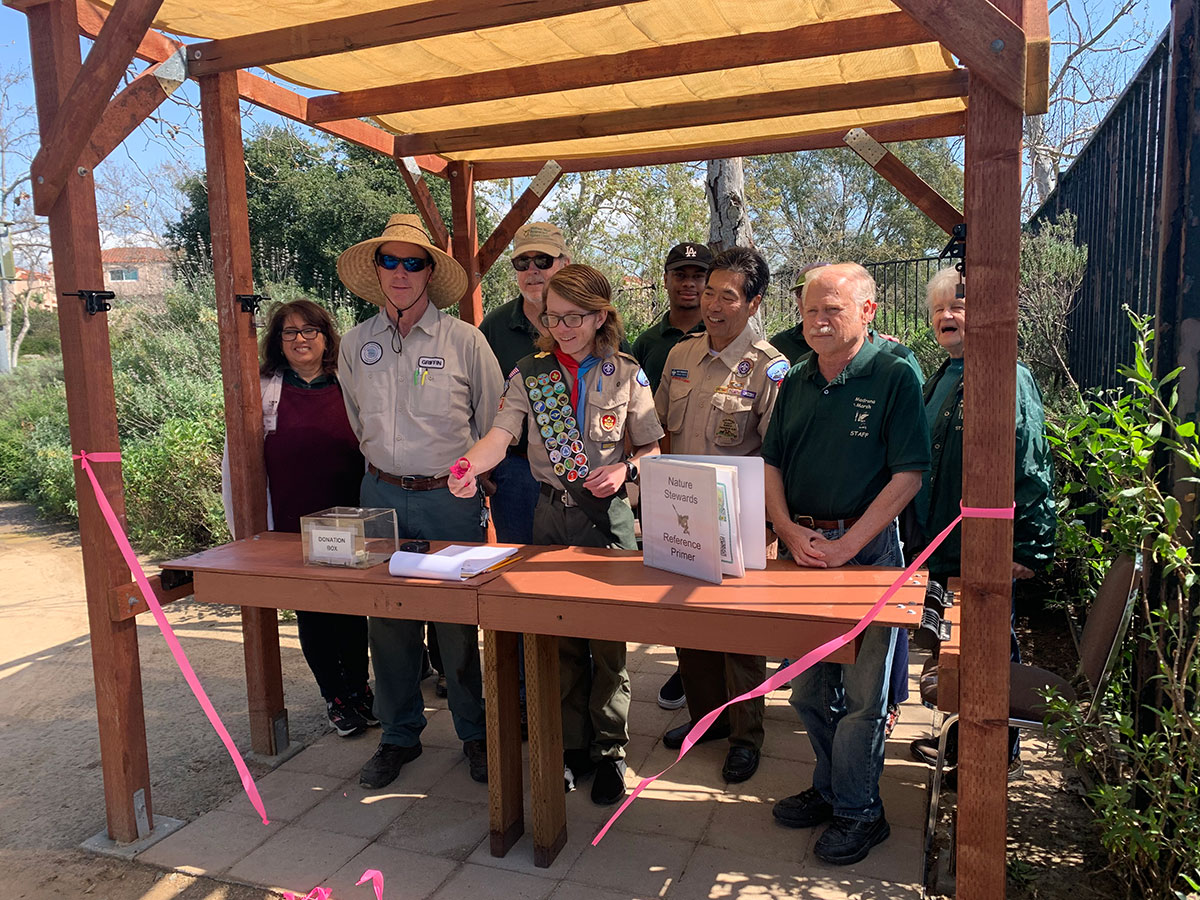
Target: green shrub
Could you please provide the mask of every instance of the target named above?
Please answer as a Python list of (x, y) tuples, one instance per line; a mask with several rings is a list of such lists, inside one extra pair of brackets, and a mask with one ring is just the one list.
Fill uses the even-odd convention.
[[(1156, 379), (1148, 349), (1154, 335), (1147, 320), (1131, 315), (1136, 335), (1133, 366), (1120, 368), (1128, 383), (1126, 392), (1109, 392), (1088, 400), (1064, 422), (1051, 423), (1051, 441), (1067, 479), (1061, 490), (1059, 552), (1072, 553), (1093, 586), (1101, 565), (1119, 553), (1142, 553), (1151, 572), (1148, 582), (1155, 590), (1143, 590), (1130, 646), (1140, 640), (1139, 652), (1128, 647), (1108, 692), (1092, 701), (1101, 705), (1088, 719), (1078, 705), (1055, 700), (1048, 723), (1067, 756), (1096, 782), (1088, 797), (1097, 814), (1102, 843), (1127, 882), (1141, 896), (1168, 900), (1200, 887), (1200, 647), (1197, 615), (1200, 609), (1194, 539), (1196, 520), (1195, 484), (1200, 483), (1200, 452), (1195, 423), (1177, 416), (1175, 381), (1182, 368)], [(1135, 654), (1154, 696), (1150, 703), (1135, 690)], [(1088, 533), (1087, 522), (1099, 515), (1103, 525), (1098, 533)], [(1180, 497), (1162, 486), (1173, 482)]]

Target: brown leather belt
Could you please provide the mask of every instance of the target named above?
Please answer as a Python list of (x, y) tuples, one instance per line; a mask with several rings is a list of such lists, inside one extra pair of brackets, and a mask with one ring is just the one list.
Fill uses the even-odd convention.
[(809, 516), (799, 515), (793, 515), (793, 520), (796, 524), (813, 529), (820, 530), (848, 530), (858, 521), (860, 517), (850, 517), (839, 520), (827, 520), (815, 519)]
[(448, 476), (434, 477), (406, 475), (398, 476), (387, 473), (380, 470), (372, 464), (368, 463), (367, 470), (381, 480), (409, 491), (429, 491), (438, 489), (447, 486)]

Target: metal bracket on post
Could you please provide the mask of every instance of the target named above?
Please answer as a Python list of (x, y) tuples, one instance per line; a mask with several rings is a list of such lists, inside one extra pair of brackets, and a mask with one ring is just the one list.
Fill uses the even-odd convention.
[(253, 316), (257, 316), (261, 303), (271, 300), (268, 296), (255, 294), (238, 294), (234, 296), (239, 303), (242, 311)]
[(956, 298), (962, 299), (965, 295), (964, 280), (965, 279), (966, 241), (967, 227), (964, 222), (954, 226), (951, 238), (938, 256), (939, 259), (957, 259), (955, 266), (960, 275), (959, 281), (956, 287)]
[(90, 316), (103, 312), (111, 311), (111, 305), (108, 301), (115, 299), (115, 292), (103, 290), (80, 290), (75, 292), (64, 292), (62, 296), (75, 296), (84, 300), (86, 313)]

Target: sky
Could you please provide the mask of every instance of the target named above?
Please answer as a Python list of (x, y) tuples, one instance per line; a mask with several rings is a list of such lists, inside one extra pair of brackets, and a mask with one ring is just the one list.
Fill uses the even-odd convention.
[[(161, 168), (200, 170), (203, 166), (203, 149), (199, 138), (198, 89), (193, 81), (187, 81), (175, 96), (183, 102), (166, 102), (158, 109), (164, 124), (155, 126), (143, 125), (111, 156), (106, 166), (119, 168), (127, 177), (161, 184), (171, 179)], [(0, 5), (0, 70), (30, 71), (28, 34), (25, 14)], [(1144, 13), (1146, 30), (1156, 35), (1167, 26), (1170, 14), (1170, 0), (1145, 0)], [(262, 109), (243, 104), (244, 112), (249, 118), (244, 123), (244, 130), (249, 133), (256, 123), (280, 124), (286, 121)], [(168, 188), (147, 200), (163, 210), (161, 215), (170, 218), (179, 200), (178, 194)], [(1075, 0), (1102, 10), (1117, 0)], [(33, 95), (30, 81), (25, 95), (17, 100), (32, 105)], [(1056, 17), (1052, 15), (1052, 28), (1057, 28)], [(1139, 54), (1135, 67), (1146, 54)], [(98, 170), (101, 177), (105, 170)]]

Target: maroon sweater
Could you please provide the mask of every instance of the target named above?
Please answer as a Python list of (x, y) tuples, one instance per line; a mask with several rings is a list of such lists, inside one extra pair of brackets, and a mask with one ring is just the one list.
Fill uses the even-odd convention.
[(348, 420), (340, 387), (334, 379), (319, 379), (313, 386), (305, 386), (289, 373), (285, 378), (277, 411), (276, 430), (265, 438), (264, 452), (275, 531), (300, 532), (300, 517), (334, 506), (358, 506), (361, 480), (364, 472), (364, 459)]

